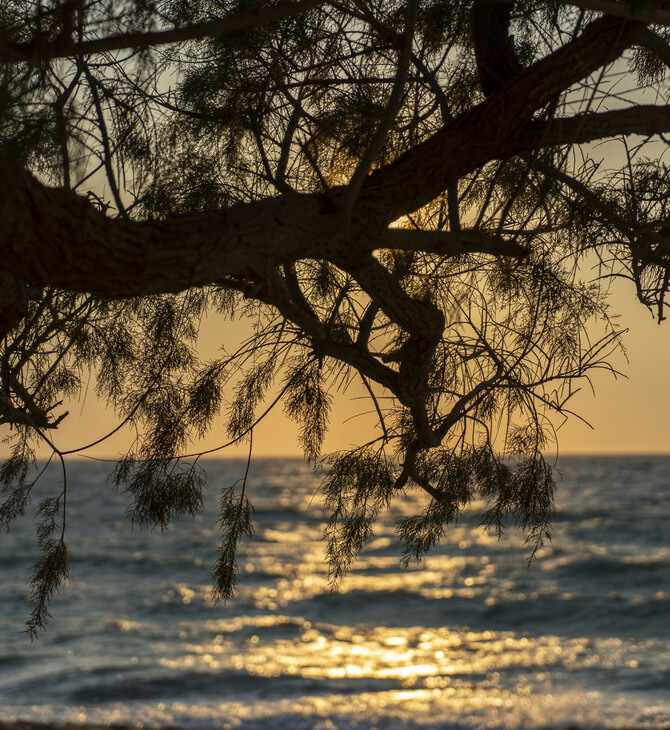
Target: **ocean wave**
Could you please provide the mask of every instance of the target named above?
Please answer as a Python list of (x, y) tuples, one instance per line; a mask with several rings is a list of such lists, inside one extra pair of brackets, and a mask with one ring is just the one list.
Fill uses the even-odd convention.
[[(406, 728), (527, 728), (579, 724), (602, 727), (659, 725), (670, 720), (667, 684), (670, 680), (670, 547), (664, 527), (670, 502), (659, 503), (659, 487), (647, 471), (636, 483), (631, 461), (624, 481), (607, 459), (592, 463), (593, 482), (574, 471), (560, 492), (555, 538), (527, 570), (523, 535), (511, 530), (502, 539), (483, 533), (474, 510), (448, 530), (444, 545), (408, 571), (400, 566), (393, 519), (417, 508), (418, 496), (381, 515), (374, 538), (334, 593), (331, 589), (320, 530), (321, 507), (314, 509), (315, 478), (303, 463), (261, 462), (247, 486), (256, 505), (260, 539), (241, 545), (239, 595), (228, 604), (211, 602), (210, 565), (216, 553), (216, 489), (208, 495), (203, 520), (181, 521), (164, 535), (129, 531), (129, 523), (109, 519), (110, 499), (101, 508), (80, 485), (98, 485), (99, 473), (80, 464), (72, 468), (73, 502), (67, 506), (73, 547), (72, 582), (53, 604), (54, 621), (34, 645), (18, 633), (30, 609), (29, 592), (15, 576), (4, 581), (0, 604), (3, 617), (0, 668), (1, 716), (150, 727), (295, 729)], [(27, 544), (35, 538), (30, 524), (23, 534), (5, 536), (3, 581), (15, 556), (27, 571)], [(231, 482), (231, 464), (207, 464), (213, 485)], [(659, 460), (655, 474), (670, 482), (670, 460)]]
[(193, 704), (176, 701), (147, 703), (131, 702), (70, 706), (55, 704), (43, 706), (5, 706), (0, 709), (0, 719), (115, 726), (120, 727), (169, 728), (181, 727), (190, 730), (369, 730), (468, 730), (526, 730), (531, 727), (573, 728), (577, 727), (618, 728), (624, 727), (657, 728), (670, 724), (670, 708), (667, 703), (625, 702), (575, 686), (571, 692), (539, 694), (517, 697), (504, 694), (488, 699), (480, 693), (466, 689), (449, 693), (439, 690), (399, 690), (382, 693), (345, 694), (270, 701), (259, 701), (249, 705), (242, 702), (209, 702)]

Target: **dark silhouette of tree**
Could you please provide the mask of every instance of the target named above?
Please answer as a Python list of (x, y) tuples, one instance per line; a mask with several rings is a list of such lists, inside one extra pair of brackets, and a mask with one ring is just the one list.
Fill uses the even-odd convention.
[[(363, 383), (379, 422), (366, 445), (328, 457), (323, 491), (333, 514), (325, 533), (335, 582), (372, 535), (375, 515), (412, 488), (426, 492), (425, 511), (397, 526), (405, 560), (421, 559), (470, 500), (484, 498), (483, 524), (499, 531), (510, 521), (525, 529), (535, 548), (548, 536), (553, 504), (552, 470), (541, 455), (555, 440), (554, 425), (570, 414), (569, 400), (595, 369), (606, 367), (620, 334), (609, 320), (605, 285), (612, 276), (630, 279), (640, 300), (662, 320), (669, 279), (668, 168), (663, 156), (670, 123), (666, 81), (670, 1), (638, 5), (607, 0), (333, 0), (201, 0), (5, 0), (0, 11), (0, 326), (2, 330), (0, 414), (12, 452), (1, 469), (0, 525), (6, 530), (26, 510), (35, 480), (35, 443), (47, 444), (63, 465), (62, 489), (38, 505), (38, 542), (43, 550), (32, 579), (35, 607), (27, 626), (33, 636), (48, 618), (48, 601), (67, 574), (65, 531), (68, 454), (56, 445), (66, 399), (77, 395), (92, 372), (97, 393), (138, 436), (113, 473), (115, 483), (127, 491), (136, 522), (161, 526), (200, 507), (205, 478), (191, 443), (225, 419), (229, 441), (250, 438), (255, 424), (276, 403), (298, 424), (306, 458), (318, 465), (333, 394), (355, 379)], [(250, 494), (229, 487), (222, 492), (222, 535), (213, 589), (220, 598), (233, 595), (236, 544), (252, 531)], [(230, 356), (200, 361), (196, 347), (200, 318), (211, 310), (255, 320), (254, 335)], [(608, 139), (610, 156), (593, 143)]]
[(473, 48), (475, 53), (481, 89), (487, 97), (498, 92), (522, 70), (514, 48), (513, 41), (509, 34), (513, 2), (492, 2), (488, 0), (474, 0), (470, 15)]

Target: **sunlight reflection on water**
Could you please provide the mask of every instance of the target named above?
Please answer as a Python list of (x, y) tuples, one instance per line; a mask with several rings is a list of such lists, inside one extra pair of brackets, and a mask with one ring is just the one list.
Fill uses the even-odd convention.
[[(375, 537), (336, 592), (331, 592), (321, 539), (325, 509), (314, 495), (316, 479), (301, 462), (266, 462), (248, 487), (255, 498), (257, 530), (254, 541), (241, 546), (239, 596), (227, 605), (212, 603), (209, 564), (216, 541), (216, 494), (198, 522), (181, 522), (165, 536), (129, 531), (128, 525), (91, 510), (90, 494), (73, 490), (71, 524), (81, 526), (73, 542), (73, 581), (57, 602), (54, 624), (35, 646), (17, 636), (27, 604), (22, 578), (3, 572), (0, 621), (8, 638), (0, 648), (0, 719), (23, 718), (155, 727), (333, 730), (569, 727), (670, 727), (670, 642), (668, 638), (670, 547), (667, 537), (670, 508), (658, 498), (670, 478), (670, 460), (655, 462), (655, 483), (648, 472), (638, 484), (634, 521), (627, 506), (635, 471), (623, 477), (626, 464), (610, 465), (586, 461), (563, 494), (556, 522), (556, 539), (529, 569), (522, 537), (511, 532), (503, 541), (482, 532), (471, 509), (448, 531), (444, 547), (407, 571), (399, 565), (394, 518), (415, 508), (416, 494), (381, 519)], [(210, 467), (216, 483), (226, 484), (238, 477), (233, 467), (223, 464)], [(14, 562), (21, 560), (34, 534), (15, 534)]]
[[(554, 636), (530, 638), (512, 633), (457, 631), (419, 627), (387, 629), (379, 627), (363, 631), (351, 627), (321, 626), (281, 616), (273, 617), (265, 616), (261, 622), (249, 618), (244, 627), (249, 636), (246, 642), (226, 642), (224, 637), (232, 628), (238, 636), (243, 623), (209, 623), (209, 630), (216, 633), (210, 642), (196, 644), (185, 641), (180, 646), (179, 655), (157, 660), (160, 665), (172, 668), (200, 666), (209, 670), (242, 670), (252, 676), (277, 677), (287, 674), (313, 679), (344, 678), (399, 679), (403, 686), (448, 687), (455, 677), (476, 677), (489, 685), (495, 685), (495, 671), (513, 668), (520, 670), (539, 670), (542, 679), (552, 667), (574, 668), (587, 667), (599, 662), (600, 658), (594, 651), (594, 642), (586, 639), (565, 640)], [(269, 629), (291, 627), (296, 635), (292, 638), (261, 639), (253, 630)]]

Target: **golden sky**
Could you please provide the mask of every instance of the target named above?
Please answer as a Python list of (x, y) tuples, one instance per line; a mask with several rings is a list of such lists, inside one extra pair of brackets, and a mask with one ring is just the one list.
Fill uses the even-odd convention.
[[(612, 363), (628, 378), (615, 378), (607, 372), (596, 372), (592, 379), (596, 391), (594, 396), (587, 381), (571, 406), (592, 425), (592, 429), (574, 417), (560, 428), (560, 454), (579, 453), (670, 453), (669, 421), (670, 417), (670, 390), (668, 379), (670, 356), (670, 321), (659, 325), (645, 308), (635, 301), (632, 284), (618, 284), (612, 299), (615, 311), (621, 314), (620, 325), (630, 329), (624, 340), (627, 349), (628, 363), (623, 355), (617, 355)], [(370, 407), (360, 399), (363, 389), (334, 395), (326, 452), (364, 443), (375, 436), (376, 417), (372, 414), (356, 415)], [(94, 399), (91, 386), (85, 400), (69, 404), (70, 416), (53, 437), (60, 449), (69, 449), (91, 442), (116, 426), (114, 415)], [(299, 455), (296, 426), (285, 418), (280, 407), (254, 430), (254, 455), (261, 456)], [(203, 326), (203, 337), (206, 354), (214, 355), (220, 344), (227, 344), (230, 351), (245, 329), (244, 323), (225, 323), (206, 321)], [(123, 433), (84, 453), (98, 457), (114, 457), (121, 453), (129, 440), (129, 433)], [(228, 441), (222, 423), (197, 448), (212, 448)], [(216, 456), (246, 456), (248, 443), (218, 452)]]

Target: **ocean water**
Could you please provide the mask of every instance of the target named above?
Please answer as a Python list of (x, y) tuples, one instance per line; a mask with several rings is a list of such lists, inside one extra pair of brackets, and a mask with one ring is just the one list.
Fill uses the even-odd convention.
[[(256, 536), (241, 547), (239, 595), (226, 605), (211, 602), (210, 573), (216, 546), (217, 491), (244, 476), (244, 461), (206, 461), (210, 484), (205, 511), (195, 519), (182, 519), (167, 532), (134, 529), (125, 516), (126, 499), (106, 484), (107, 464), (76, 462), (69, 469), (69, 539), (72, 555), (70, 584), (52, 605), (53, 622), (35, 643), (21, 632), (30, 607), (26, 578), (35, 555), (34, 530), (29, 515), (8, 535), (0, 535), (0, 720), (22, 719), (154, 727), (349, 730), (400, 728), (670, 727), (670, 457), (599, 458), (562, 458), (553, 539), (529, 567), (523, 537), (511, 529), (503, 539), (482, 532), (475, 508), (449, 530), (445, 544), (417, 567), (402, 569), (393, 528), (395, 518), (416, 508), (419, 493), (380, 519), (373, 541), (336, 592), (329, 590), (322, 535), (325, 512), (319, 493), (319, 479), (301, 460), (255, 460), (246, 489), (255, 506)], [(57, 483), (58, 471), (49, 472), (44, 486)]]

